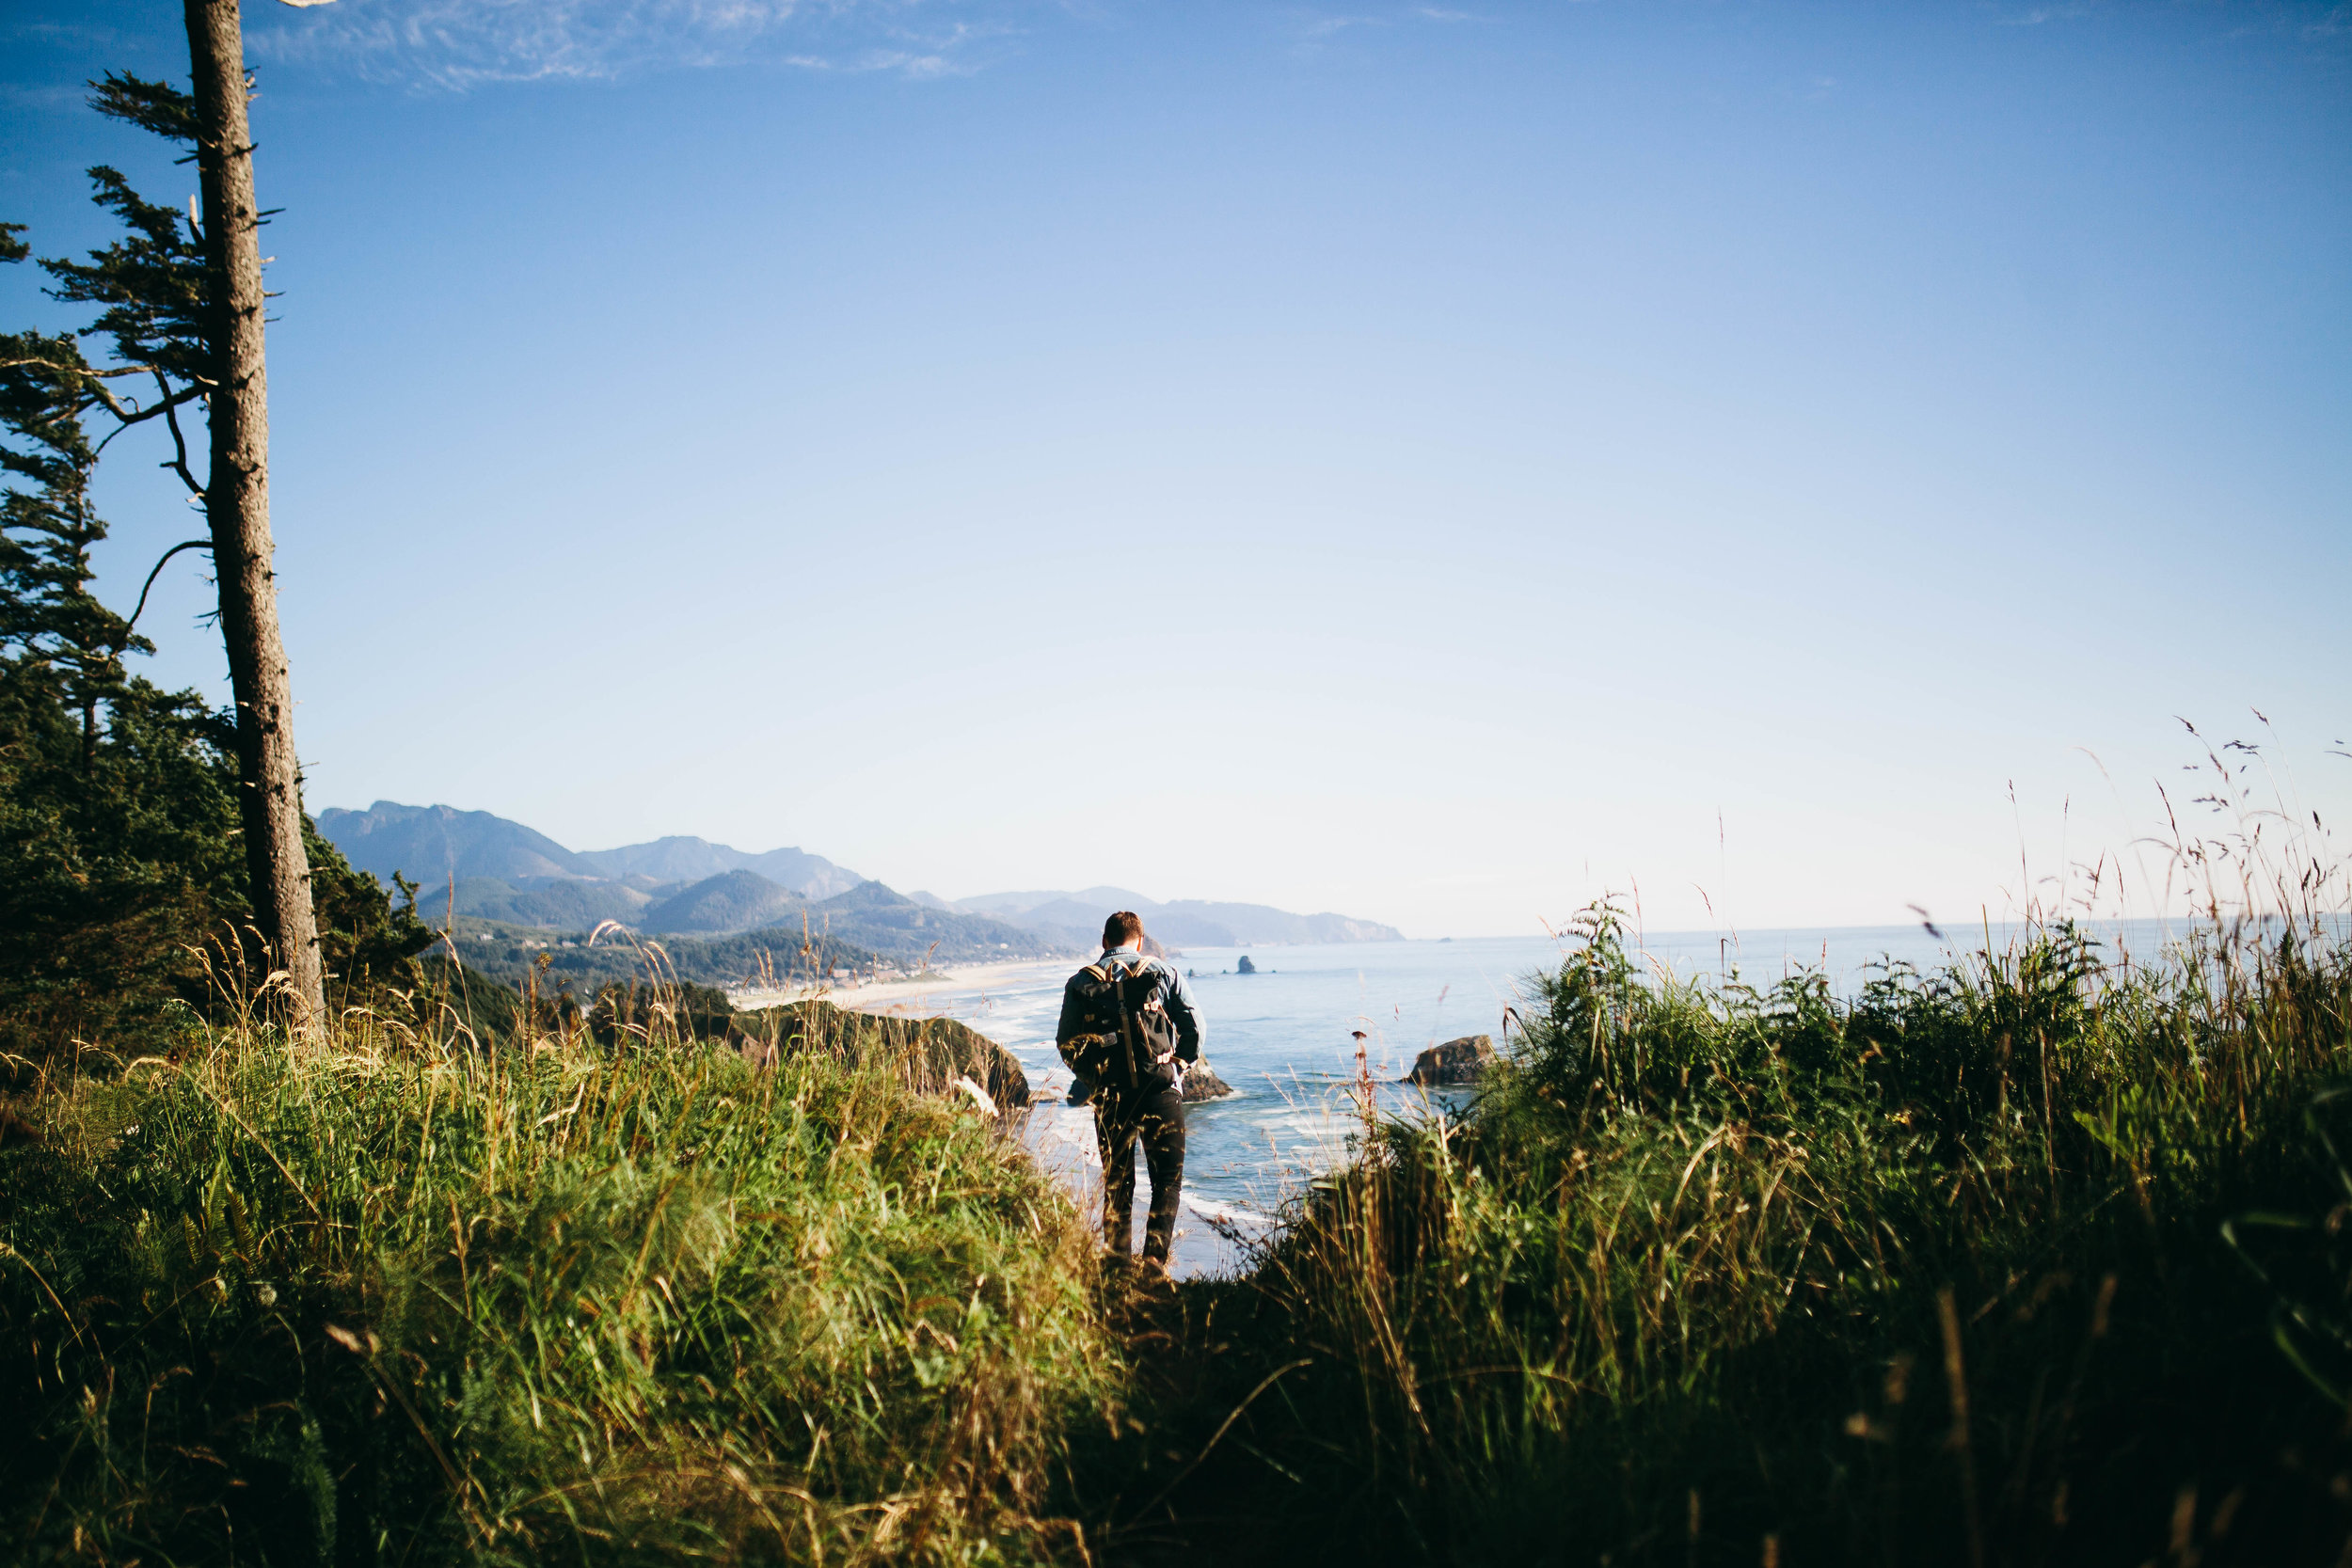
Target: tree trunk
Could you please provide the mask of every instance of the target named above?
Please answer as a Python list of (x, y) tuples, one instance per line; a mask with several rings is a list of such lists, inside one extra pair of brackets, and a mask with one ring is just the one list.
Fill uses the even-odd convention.
[(268, 499), (264, 305), (238, 0), (183, 0), (199, 131), (198, 158), (205, 219), (203, 239), (214, 310), (208, 419), (211, 458), (205, 497), (236, 716), (242, 817), (254, 913), (277, 964), (288, 972), (298, 1011), (309, 1023), (326, 1017), (292, 724), (294, 702), (278, 621)]

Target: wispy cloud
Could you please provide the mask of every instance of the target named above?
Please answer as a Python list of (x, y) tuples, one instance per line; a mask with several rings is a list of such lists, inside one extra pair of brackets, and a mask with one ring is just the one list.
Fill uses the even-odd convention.
[(492, 83), (612, 79), (657, 71), (767, 63), (831, 72), (888, 72), (920, 79), (967, 74), (983, 65), (983, 46), (1016, 30), (1005, 20), (946, 16), (947, 6), (913, 0), (341, 0), (340, 4), (288, 14), (273, 7), (248, 23), (248, 52), (258, 60), (347, 71), (362, 77), (461, 91)]
[(1301, 40), (1311, 42), (1326, 40), (1350, 28), (1387, 25), (1390, 18), (1365, 15), (1311, 14), (1301, 18), (1295, 29)]
[(1454, 24), (1480, 20), (1474, 12), (1433, 5), (1416, 5), (1399, 9), (1362, 13), (1343, 13), (1308, 10), (1292, 13), (1290, 27), (1293, 36), (1302, 48), (1310, 48), (1328, 41), (1352, 29), (1381, 29), (1412, 23)]
[(1995, 19), (1998, 24), (2011, 26), (2042, 26), (2054, 21), (2070, 20), (2090, 15), (2092, 8), (2089, 4), (2078, 3), (2036, 7), (2023, 10), (1998, 14)]
[(781, 56), (781, 63), (806, 70), (834, 73), (885, 72), (918, 79), (968, 75), (977, 72), (987, 62), (982, 46), (1017, 31), (1009, 23), (960, 23), (927, 31), (900, 26), (886, 27), (881, 42), (869, 42), (831, 54), (794, 54)]

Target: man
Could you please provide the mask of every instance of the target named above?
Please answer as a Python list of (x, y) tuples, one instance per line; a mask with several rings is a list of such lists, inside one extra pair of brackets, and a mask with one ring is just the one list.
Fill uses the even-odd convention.
[(1102, 957), (1066, 984), (1057, 1044), (1093, 1102), (1103, 1174), (1104, 1235), (1114, 1256), (1124, 1260), (1132, 1250), (1136, 1143), (1142, 1142), (1152, 1190), (1144, 1261), (1166, 1268), (1178, 1211), (1184, 1148), (1182, 1091), (1184, 1069), (1199, 1057), (1201, 1034), (1198, 1013), (1183, 977), (1167, 961), (1143, 954), (1143, 926), (1136, 913), (1121, 911), (1104, 923)]

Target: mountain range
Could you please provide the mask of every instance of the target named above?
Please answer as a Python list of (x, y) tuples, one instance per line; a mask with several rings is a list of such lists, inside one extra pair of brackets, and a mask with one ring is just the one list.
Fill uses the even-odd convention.
[(645, 890), (658, 885), (694, 882), (730, 871), (747, 870), (806, 898), (821, 899), (849, 890), (868, 879), (794, 847), (753, 854), (694, 837), (674, 836), (606, 850), (572, 851), (524, 825), (483, 811), (461, 811), (446, 805), (412, 806), (379, 800), (363, 812), (330, 807), (317, 816), (318, 830), (355, 865), (387, 881), (395, 870), (427, 885), (460, 878), (490, 878), (522, 884), (557, 878), (617, 880)]
[(868, 879), (795, 847), (751, 854), (695, 837), (669, 836), (649, 843), (581, 853), (580, 858), (613, 878), (642, 877), (661, 883), (695, 882), (731, 873), (749, 873), (808, 898), (820, 899), (850, 891)]
[(1142, 917), (1148, 933), (1165, 944), (1210, 946), (1397, 941), (1403, 933), (1389, 926), (1327, 912), (1302, 915), (1262, 905), (1198, 900), (1157, 901), (1131, 890), (1102, 885), (1074, 892), (1002, 893), (951, 901), (919, 891), (908, 896), (943, 911), (995, 916), (1085, 947), (1097, 942), (1107, 915), (1127, 909)]
[(1160, 902), (1120, 888), (996, 894), (955, 901), (920, 892), (905, 895), (795, 847), (754, 854), (695, 837), (675, 836), (603, 850), (575, 851), (522, 824), (485, 812), (378, 801), (365, 811), (330, 808), (317, 815), (318, 829), (356, 866), (388, 882), (396, 873), (421, 884), (419, 912), (437, 927), (466, 922), (581, 932), (609, 920), (647, 935), (707, 938), (809, 927), (898, 961), (1093, 950), (1106, 916), (1120, 908), (1136, 911), (1160, 943), (1214, 946), (1401, 940), (1394, 927), (1330, 913), (1300, 915), (1264, 906), (1196, 900)]

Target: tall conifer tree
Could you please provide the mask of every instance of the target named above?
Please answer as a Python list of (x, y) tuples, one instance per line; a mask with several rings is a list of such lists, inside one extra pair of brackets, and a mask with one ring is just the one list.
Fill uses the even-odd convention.
[[(81, 376), (89, 400), (126, 424), (162, 418), (174, 438), (173, 467), (205, 506), (235, 712), (240, 812), (253, 917), (287, 974), (298, 1008), (312, 1020), (324, 1017), (323, 974), (300, 801), (290, 673), (279, 627), (269, 505), (263, 289), (258, 230), (264, 218), (255, 193), (238, 0), (183, 0), (194, 90), (112, 74), (95, 87), (93, 107), (191, 148), (200, 179), (202, 223), (187, 234), (178, 211), (147, 203), (113, 168), (94, 167), (95, 199), (116, 213), (131, 233), (84, 263), (46, 261), (60, 298), (103, 305), (94, 328), (113, 337), (119, 364)], [(200, 398), (206, 414), (210, 463), (199, 481), (191, 462), (179, 411)], [(108, 380), (128, 374), (152, 378), (157, 396), (142, 403), (109, 390)]]
[(245, 832), (255, 911), (310, 1019), (325, 1019), (323, 974), (304, 839), (290, 671), (279, 629), (269, 508), (263, 287), (258, 231), (262, 219), (255, 193), (238, 0), (184, 0), (196, 106), (197, 156), (204, 206), (204, 247), (210, 312), (208, 421), (211, 451), (205, 497), (236, 711)]

